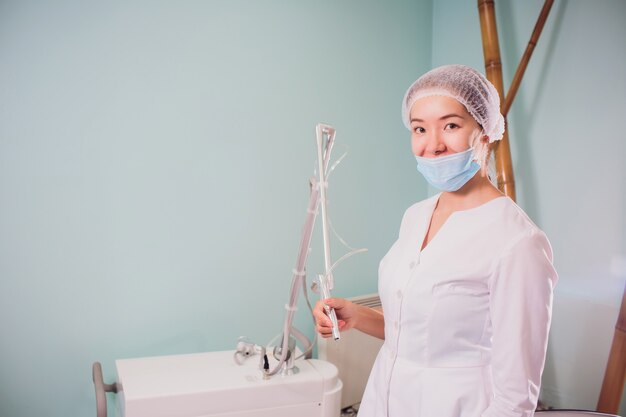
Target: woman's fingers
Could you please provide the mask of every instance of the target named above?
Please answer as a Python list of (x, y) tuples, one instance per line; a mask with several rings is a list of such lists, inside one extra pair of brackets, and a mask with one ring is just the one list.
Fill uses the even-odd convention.
[(327, 315), (325, 311), (325, 303), (321, 301), (318, 301), (315, 306), (313, 311), (314, 317), (316, 321), (316, 329), (321, 336), (325, 337), (329, 337), (332, 333), (332, 323), (330, 319)]
[(345, 305), (345, 300), (338, 298), (329, 298), (324, 300), (323, 300), (325, 305), (332, 308), (339, 309), (343, 308)]
[(351, 328), (352, 324), (350, 324), (352, 319), (351, 304), (343, 298), (330, 298), (323, 300), (318, 300), (313, 310), (313, 314), (315, 319), (317, 332), (324, 338), (330, 337), (332, 334), (332, 323), (326, 312), (325, 307), (327, 306), (336, 310), (338, 321), (338, 326), (340, 331), (346, 328)]

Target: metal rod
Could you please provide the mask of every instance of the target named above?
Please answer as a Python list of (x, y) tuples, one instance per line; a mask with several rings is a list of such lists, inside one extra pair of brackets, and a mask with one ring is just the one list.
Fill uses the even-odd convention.
[(94, 384), (96, 400), (97, 417), (107, 417), (107, 405), (106, 392), (118, 393), (118, 387), (116, 383), (112, 384), (105, 384), (103, 380), (102, 369), (100, 362), (94, 362), (92, 366), (92, 377)]
[[(333, 285), (332, 270), (332, 264), (330, 248), (330, 240), (329, 227), (327, 213), (327, 201), (326, 190), (327, 186), (326, 177), (326, 171), (331, 150), (334, 140), (335, 130), (328, 125), (318, 124), (316, 127), (316, 133), (319, 175), (320, 204), (322, 220), (322, 227), (324, 251), (325, 274), (319, 276), (320, 291), (323, 298), (325, 299), (330, 297), (330, 290)], [(340, 335), (337, 318), (334, 309), (325, 306), (326, 312), (332, 323), (332, 329), (333, 337), (336, 341), (340, 339)], [(324, 139), (325, 135), (328, 139), (325, 143)]]
[[(326, 174), (327, 163), (325, 157), (331, 153), (327, 150), (331, 145), (331, 139), (334, 135), (334, 130), (330, 126), (319, 124), (316, 127), (317, 152), (318, 158), (320, 205), (321, 211), (325, 269), (327, 273), (330, 271), (331, 265), (329, 231), (328, 224), (326, 187), (327, 189)], [(328, 136), (328, 141), (324, 143), (324, 136)]]

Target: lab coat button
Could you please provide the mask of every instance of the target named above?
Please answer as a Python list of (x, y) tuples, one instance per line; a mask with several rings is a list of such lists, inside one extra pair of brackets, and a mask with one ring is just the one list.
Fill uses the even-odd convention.
[(394, 325), (395, 329), (398, 329), (399, 327), (399, 323), (398, 321), (394, 321)]
[(416, 261), (412, 261), (412, 263), (411, 261), (409, 265), (410, 269), (411, 269), (415, 268), (416, 264)]
[(400, 290), (398, 290), (397, 293), (396, 292), (398, 298), (402, 298), (402, 291)]

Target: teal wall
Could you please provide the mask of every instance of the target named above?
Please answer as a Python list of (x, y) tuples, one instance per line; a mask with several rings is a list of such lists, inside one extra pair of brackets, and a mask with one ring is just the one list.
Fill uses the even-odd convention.
[[(560, 278), (555, 295), (553, 325), (541, 397), (551, 406), (595, 409), (626, 278), (626, 130), (622, 128), (626, 105), (626, 3), (622, 0), (603, 0), (594, 2), (563, 0), (555, 2), (508, 118), (514, 169), (519, 203), (550, 237)], [(432, 65), (459, 62), (480, 68), (484, 67), (477, 6), (473, 1), (438, 0), (433, 2), (433, 32)], [(510, 84), (543, 4), (542, 0), (497, 0), (496, 6), (505, 88)], [(626, 400), (620, 413), (626, 416)]]
[[(308, 182), (315, 164), (315, 123), (332, 123), (337, 129), (336, 157), (349, 147), (349, 155), (331, 176), (329, 208), (334, 226), (352, 246), (368, 247), (369, 253), (352, 258), (336, 271), (336, 295), (347, 296), (376, 292), (377, 263), (394, 240), (404, 208), (425, 196), (426, 187), (415, 172), (406, 131), (400, 121), (400, 102), (406, 86), (431, 65), (431, 1), (226, 1), (62, 1), (6, 1), (0, 2), (0, 358), (0, 415), (4, 417), (35, 416), (66, 417), (96, 414), (90, 364), (101, 360), (107, 382), (114, 379), (114, 360), (120, 358), (232, 349), (241, 334), (263, 344), (280, 332), (308, 197)], [(303, 307), (297, 315), (298, 325), (312, 337), (312, 324)], [(309, 270), (322, 269), (318, 235)], [(345, 251), (333, 241), (335, 259)]]
[[(314, 125), (322, 120), (338, 128), (336, 156), (349, 147), (349, 155), (331, 176), (330, 209), (334, 225), (351, 246), (370, 248), (369, 253), (349, 259), (337, 270), (335, 295), (346, 296), (375, 292), (377, 263), (394, 239), (403, 209), (428, 193), (417, 174), (399, 114), (400, 100), (408, 84), (431, 66), (455, 62), (483, 67), (476, 3), (447, 0), (283, 2), (279, 1), (93, 2), (94, 1), (0, 1), (0, 355), (0, 415), (10, 417), (41, 415), (56, 417), (93, 415), (95, 407), (90, 364), (101, 360), (107, 381), (114, 379), (114, 360), (120, 358), (231, 349), (241, 334), (266, 344), (280, 329), (307, 201), (307, 180), (315, 165)], [(626, 273), (625, 136), (620, 124), (626, 111), (625, 1), (571, 1), (556, 1), (509, 118), (519, 202), (551, 238), (561, 279), (555, 297), (554, 323), (542, 397), (554, 406), (594, 408)], [(505, 83), (509, 84), (543, 1), (497, 1)], [(320, 243), (316, 235), (309, 271), (321, 270)], [(296, 324), (312, 336), (312, 327), (302, 304)], [(345, 252), (334, 240), (335, 259)]]

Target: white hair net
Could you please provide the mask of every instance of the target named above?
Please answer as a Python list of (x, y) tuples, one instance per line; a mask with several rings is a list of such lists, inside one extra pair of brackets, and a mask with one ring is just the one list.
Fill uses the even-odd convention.
[(504, 131), (504, 119), (500, 111), (500, 101), (498, 93), (494, 86), (481, 74), (472, 68), (462, 65), (446, 65), (434, 69), (423, 75), (410, 86), (404, 97), (402, 105), (402, 116), (404, 125), (410, 130), (410, 111), (413, 105), (418, 99), (430, 96), (446, 96), (455, 99), (465, 106), (468, 112), (481, 126), (490, 143), (502, 139)]

